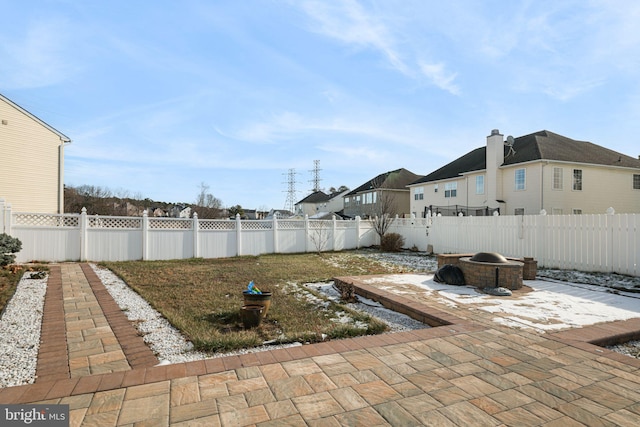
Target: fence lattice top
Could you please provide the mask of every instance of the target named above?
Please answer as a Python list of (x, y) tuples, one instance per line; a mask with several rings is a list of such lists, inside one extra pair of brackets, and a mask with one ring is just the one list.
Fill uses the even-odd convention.
[(14, 225), (45, 227), (79, 227), (79, 214), (73, 214), (69, 215), (49, 214), (25, 213), (18, 213), (13, 216)]

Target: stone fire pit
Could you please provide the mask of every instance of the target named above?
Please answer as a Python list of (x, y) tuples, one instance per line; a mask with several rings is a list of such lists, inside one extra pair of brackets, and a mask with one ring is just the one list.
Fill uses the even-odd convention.
[(522, 288), (523, 284), (523, 271), (524, 263), (519, 261), (509, 260), (500, 254), (488, 252), (480, 252), (470, 257), (463, 257), (459, 258), (458, 267), (462, 270), (467, 284), (481, 288), (493, 288), (502, 287), (511, 290), (516, 290)]

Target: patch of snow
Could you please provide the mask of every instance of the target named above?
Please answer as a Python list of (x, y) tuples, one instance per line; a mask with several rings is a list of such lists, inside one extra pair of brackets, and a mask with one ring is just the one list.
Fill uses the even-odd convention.
[(543, 331), (547, 331), (578, 327), (604, 322), (640, 317), (640, 304), (634, 296), (610, 292), (607, 288), (554, 281), (536, 280), (523, 282), (533, 291), (506, 297), (491, 296), (480, 292), (473, 286), (455, 286), (438, 283), (433, 280), (433, 275), (413, 274), (404, 274), (400, 275), (391, 275), (365, 280), (364, 283), (371, 284), (397, 285), (406, 284), (413, 285), (430, 294), (437, 294), (441, 300), (448, 300), (457, 305), (476, 305), (478, 309), (491, 313), (502, 314), (496, 321), (504, 324), (509, 318), (514, 326), (537, 329)]

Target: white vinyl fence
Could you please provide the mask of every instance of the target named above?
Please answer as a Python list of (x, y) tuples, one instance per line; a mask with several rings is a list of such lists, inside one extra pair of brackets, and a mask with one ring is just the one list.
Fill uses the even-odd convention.
[(431, 245), (435, 253), (459, 253), (496, 252), (508, 257), (534, 257), (541, 267), (624, 274), (640, 277), (640, 214), (614, 214), (593, 215), (536, 215), (459, 217), (449, 216), (437, 216), (426, 219), (397, 219), (389, 231), (399, 233), (405, 237), (405, 247), (410, 248), (414, 245), (420, 250), (427, 250), (426, 245)]
[(168, 218), (136, 217), (96, 216), (87, 215), (85, 210), (80, 214), (66, 214), (12, 213), (10, 207), (0, 199), (0, 231), (20, 239), (22, 247), (16, 258), (16, 262), (43, 261), (50, 262), (73, 261), (87, 261), (160, 260), (194, 258), (217, 258), (270, 253), (291, 253), (346, 250), (375, 245), (379, 240), (370, 222), (357, 220), (348, 221), (336, 220), (323, 221), (306, 219), (242, 220), (213, 220), (193, 218)]
[[(272, 253), (292, 253), (346, 250), (372, 246), (380, 243), (370, 220), (311, 220), (307, 219), (253, 220), (219, 220), (136, 217), (91, 216), (85, 213), (60, 215), (12, 212), (9, 205), (0, 198), (0, 231), (21, 239), (23, 247), (17, 257), (17, 262), (40, 261), (108, 261), (181, 259), (198, 257), (215, 258)], [(599, 215), (538, 215), (462, 217), (396, 218), (388, 231), (400, 234), (405, 238), (405, 247), (426, 251), (430, 247), (437, 253), (497, 252), (509, 257), (534, 257), (541, 267), (617, 273), (640, 276), (640, 214), (603, 214)]]

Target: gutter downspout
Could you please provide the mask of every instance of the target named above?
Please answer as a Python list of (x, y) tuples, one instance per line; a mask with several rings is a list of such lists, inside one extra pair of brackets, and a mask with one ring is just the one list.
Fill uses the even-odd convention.
[(58, 214), (64, 214), (64, 148), (66, 144), (70, 144), (72, 140), (68, 139), (66, 140), (61, 138), (61, 144), (59, 145), (58, 182)]

